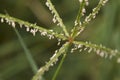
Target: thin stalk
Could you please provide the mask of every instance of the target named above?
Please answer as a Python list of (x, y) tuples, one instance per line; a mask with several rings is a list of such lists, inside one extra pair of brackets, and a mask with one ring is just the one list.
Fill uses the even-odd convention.
[[(30, 29), (35, 29), (35, 30), (38, 30), (38, 32), (40, 32), (42, 36), (44, 35), (45, 36), (51, 35), (53, 36), (60, 39), (65, 40), (68, 39), (64, 36), (62, 34), (59, 34), (56, 32), (49, 30), (42, 27), (41, 26), (38, 26), (36, 24), (33, 24), (26, 21), (24, 21), (17, 18), (12, 17), (8, 15), (0, 14), (1, 21), (2, 23), (4, 22), (10, 25), (10, 24), (13, 24), (14, 23), (14, 25), (11, 26), (15, 27), (15, 24), (18, 23), (20, 25), (21, 28), (23, 26), (23, 27), (30, 28)], [(44, 32), (45, 34), (43, 34)], [(11, 23), (9, 24), (9, 23)], [(30, 31), (29, 32), (30, 32)], [(43, 34), (43, 35), (42, 34)]]
[(80, 5), (79, 11), (76, 19), (78, 24), (79, 24), (81, 18), (83, 13), (82, 12), (82, 11), (85, 6), (85, 1), (83, 0), (83, 1)]
[(57, 11), (54, 7), (51, 1), (52, 0), (47, 0), (47, 1), (49, 4), (48, 8), (49, 7), (50, 7), (52, 11), (55, 15), (57, 19), (60, 24), (62, 29), (63, 29), (63, 31), (65, 34), (65, 36), (69, 37), (69, 34), (67, 30), (65, 25), (64, 24)]
[(50, 59), (46, 64), (47, 65), (45, 65), (39, 69), (35, 75), (32, 80), (41, 80), (41, 78), (45, 72), (49, 70), (49, 68), (55, 64), (58, 60), (58, 57), (65, 53), (69, 46), (69, 42), (66, 42), (60, 49), (56, 51)]
[(74, 38), (75, 38), (75, 37), (78, 32), (79, 31), (77, 31), (80, 25), (81, 25), (80, 22), (82, 15), (83, 14), (82, 11), (84, 9), (85, 5), (85, 1), (83, 0), (82, 4), (81, 2), (80, 5), (77, 17), (75, 21), (75, 25), (72, 32), (71, 36)]
[[(87, 24), (90, 23), (91, 20), (94, 19), (98, 13), (103, 5), (104, 6), (104, 4), (107, 2), (107, 0), (100, 0), (98, 4), (95, 8), (93, 8), (92, 13), (91, 13), (87, 16), (83, 22), (78, 28), (76, 32), (79, 32), (79, 33), (77, 33), (75, 35), (76, 38), (78, 35), (81, 34), (82, 31), (84, 31), (84, 29), (85, 29)], [(82, 29), (82, 30), (81, 29)], [(81, 31), (80, 30), (81, 30)], [(80, 32), (79, 31), (80, 31)]]
[[(82, 41), (75, 41), (72, 43), (76, 45), (79, 45), (79, 46), (85, 46), (86, 48), (88, 48), (88, 52), (89, 52), (89, 50), (90, 50), (90, 53), (92, 51), (96, 52), (98, 55), (100, 55), (101, 57), (105, 57), (106, 58), (109, 57), (111, 59), (113, 56), (116, 56), (116, 55), (120, 56), (120, 52), (118, 52), (118, 50), (113, 50), (102, 45), (96, 45), (96, 44), (92, 44), (91, 42), (82, 42)], [(91, 49), (91, 50), (90, 49)]]
[(52, 80), (56, 80), (56, 78), (61, 68), (64, 61), (66, 57), (66, 53), (64, 53), (59, 65), (58, 66), (57, 71), (56, 69), (54, 76), (53, 74)]

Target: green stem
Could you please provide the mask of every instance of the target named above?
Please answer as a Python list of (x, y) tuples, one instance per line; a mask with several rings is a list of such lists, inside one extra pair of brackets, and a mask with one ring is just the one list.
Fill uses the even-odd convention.
[(56, 78), (61, 68), (66, 56), (66, 53), (64, 53), (59, 65), (58, 66), (57, 71), (56, 69), (54, 76), (53, 74), (52, 80), (56, 80)]

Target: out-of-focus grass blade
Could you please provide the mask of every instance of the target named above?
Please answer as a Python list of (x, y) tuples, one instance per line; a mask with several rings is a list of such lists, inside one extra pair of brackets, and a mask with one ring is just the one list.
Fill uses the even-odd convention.
[(16, 28), (14, 29), (17, 35), (22, 47), (23, 47), (24, 51), (29, 62), (32, 68), (34, 73), (36, 73), (38, 69), (36, 64), (30, 52), (26, 46), (21, 36)]

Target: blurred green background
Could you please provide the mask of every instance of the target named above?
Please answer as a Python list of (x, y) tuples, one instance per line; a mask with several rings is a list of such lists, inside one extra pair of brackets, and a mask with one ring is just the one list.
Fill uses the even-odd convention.
[[(79, 53), (81, 52), (77, 51), (74, 53), (68, 53), (67, 57), (65, 60), (63, 65), (57, 78), (57, 80), (120, 80), (120, 64), (118, 64), (114, 58), (110, 60), (111, 59), (105, 59), (100, 57), (93, 52), (89, 54), (86, 52)], [(12, 27), (4, 23), (0, 23), (0, 80), (31, 80), (31, 79), (34, 74), (25, 55), (24, 51), (20, 44), (17, 36)], [(97, 16), (97, 18), (90, 23), (80, 37), (78, 37), (78, 40), (87, 41), (85, 40), (90, 41), (97, 44), (102, 44), (110, 48), (120, 50), (120, 0), (109, 0), (109, 1), (101, 10)], [(60, 28), (56, 26), (52, 22), (52, 15), (51, 15), (49, 10), (48, 9), (45, 5), (46, 0), (1, 0), (0, 3), (0, 13), (6, 14), (6, 13), (12, 16), (32, 23), (36, 23), (44, 28), (53, 29), (59, 32), (60, 32)], [(38, 67), (40, 67), (44, 65), (46, 61), (48, 61), (56, 49), (57, 49), (61, 46), (57, 46), (57, 41), (55, 38), (54, 40), (50, 40), (46, 37), (42, 37), (39, 32), (35, 37), (34, 35), (33, 37), (31, 33), (26, 32), (25, 28), (21, 28), (17, 27), (24, 41), (28, 48), (31, 52), (33, 57), (36, 62)], [(78, 0), (52, 0), (52, 1), (68, 29), (69, 30), (73, 27), (76, 16), (79, 8), (79, 4)], [(53, 67), (49, 69), (48, 73), (47, 71), (44, 76), (47, 80), (51, 80), (52, 77), (57, 67), (58, 63)], [(87, 11), (86, 15), (88, 15), (97, 4), (99, 0), (89, 0), (90, 4), (90, 5), (86, 7)]]

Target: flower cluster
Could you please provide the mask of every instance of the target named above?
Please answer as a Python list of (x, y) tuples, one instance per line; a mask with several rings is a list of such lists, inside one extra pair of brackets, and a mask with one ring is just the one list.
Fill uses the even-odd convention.
[(65, 25), (64, 25), (62, 20), (54, 7), (50, 0), (47, 0), (46, 5), (49, 9), (53, 15), (53, 17), (52, 21), (55, 23), (57, 23), (57, 25), (61, 27), (63, 29), (65, 36), (69, 36), (69, 34), (67, 30)]
[(33, 80), (41, 80), (42, 76), (44, 73), (44, 72), (49, 70), (49, 67), (54, 65), (54, 63), (55, 65), (58, 60), (58, 57), (64, 53), (65, 53), (69, 45), (68, 41), (67, 43), (64, 44), (60, 49), (55, 51), (55, 52), (48, 62), (46, 62), (46, 65), (40, 68), (37, 73), (33, 78)]
[(39, 33), (40, 31), (41, 36), (46, 36), (50, 39), (54, 39), (56, 36), (56, 38), (65, 40), (66, 39), (63, 35), (65, 34), (60, 33), (62, 34), (59, 34), (55, 32), (52, 30), (47, 30), (43, 28), (36, 25), (36, 23), (34, 24), (29, 23), (21, 20), (19, 19), (14, 18), (7, 15), (4, 15), (0, 14), (1, 19), (1, 23), (5, 22), (9, 24), (7, 25), (11, 25), (14, 29), (17, 23), (18, 23), (21, 29), (23, 26), (25, 27), (27, 32), (29, 32), (33, 34), (34, 37), (38, 31)]
[[(77, 24), (79, 24), (79, 27), (78, 30), (77, 29), (78, 32), (77, 35), (79, 35), (84, 30), (84, 27), (86, 27), (87, 24), (88, 24), (91, 20), (94, 19), (98, 13), (101, 7), (105, 5), (105, 4), (108, 0), (100, 0), (98, 4), (95, 8), (93, 8), (92, 13), (89, 14), (88, 16), (86, 16), (85, 20), (83, 22), (80, 21), (80, 18), (81, 16), (78, 19), (77, 21), (75, 21), (75, 27)], [(80, 4), (81, 4), (80, 9), (82, 10), (79, 13), (80, 16), (82, 14), (82, 17), (85, 14), (86, 11), (84, 7), (84, 2), (85, 2), (85, 4), (89, 3), (88, 0), (79, 0)], [(79, 23), (80, 23), (80, 24)]]
[(104, 47), (106, 46), (101, 45), (91, 44), (91, 42), (84, 42), (86, 43), (80, 42), (76, 42), (75, 40), (74, 45), (75, 43), (74, 48), (71, 49), (71, 52), (75, 52), (74, 51), (79, 49), (80, 53), (82, 51), (87, 51), (89, 53), (92, 51), (96, 53), (98, 55), (102, 57), (109, 58), (111, 59), (112, 57), (117, 55), (118, 54), (119, 54), (117, 50), (112, 50), (108, 48)]
[[(59, 21), (59, 14), (58, 16), (54, 10), (54, 7), (50, 5), (52, 4), (49, 2), (49, 0), (46, 2), (46, 5), (49, 9), (53, 15), (53, 21), (52, 19), (53, 23), (59, 22), (57, 24), (58, 26), (62, 26), (63, 24), (62, 25), (62, 20), (60, 19)], [(60, 22), (60, 20), (61, 20), (61, 21)]]
[(1, 23), (5, 22), (12, 26), (13, 27), (15, 27), (15, 22), (11, 20), (10, 20), (7, 18), (3, 19), (5, 18), (1, 18)]

